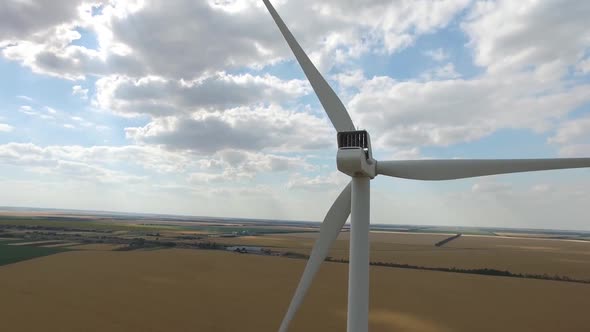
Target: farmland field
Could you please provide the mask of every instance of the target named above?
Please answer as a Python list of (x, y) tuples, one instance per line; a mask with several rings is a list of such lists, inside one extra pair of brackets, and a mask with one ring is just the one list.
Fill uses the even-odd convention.
[[(0, 283), (3, 287), (0, 309), (3, 327), (11, 331), (190, 331), (276, 331), (306, 261), (270, 256), (246, 255), (217, 251), (171, 249), (165, 250), (121, 252), (101, 251), (72, 251), (0, 267)], [(590, 303), (590, 285), (561, 282), (495, 277), (377, 267), (371, 267), (371, 331), (544, 331), (587, 331), (590, 319), (585, 313)], [(291, 331), (329, 331), (346, 329), (347, 264), (325, 263), (294, 323)]]
[[(385, 233), (371, 233), (371, 262), (389, 262), (422, 266), (472, 269), (481, 268), (490, 268), (520, 273), (558, 275), (590, 280), (590, 242), (586, 241), (558, 240), (541, 238), (509, 238), (493, 236), (472, 236), (464, 235), (442, 247), (434, 247), (435, 243), (450, 236), (438, 234)], [(317, 234), (293, 234), (246, 237), (224, 240), (224, 242), (243, 245), (262, 245), (296, 253), (309, 254)], [(348, 258), (348, 233), (342, 233), (328, 255), (335, 258)]]
[[(0, 215), (0, 271), (2, 327), (12, 331), (168, 331), (276, 331), (304, 267), (305, 259), (288, 259), (309, 254), (318, 235), (317, 225), (245, 220), (176, 219), (118, 216), (59, 215), (47, 214)], [(422, 227), (406, 225), (391, 229), (383, 225), (371, 231), (371, 261), (385, 263), (371, 268), (371, 331), (551, 331), (555, 330), (586, 331), (590, 318), (581, 311), (590, 305), (590, 283), (590, 263), (590, 241), (585, 240), (589, 233), (581, 231), (478, 229), (459, 227)], [(346, 323), (347, 264), (326, 261), (290, 331), (344, 330)], [(346, 228), (339, 236), (329, 254), (331, 260), (348, 259), (349, 233)], [(232, 245), (259, 249), (246, 255), (230, 252)], [(440, 247), (434, 245), (452, 237)]]
[(37, 257), (49, 255), (63, 251), (63, 249), (57, 248), (40, 247), (28, 246), (22, 246), (6, 244), (3, 240), (0, 244), (0, 266), (7, 264), (13, 263)]

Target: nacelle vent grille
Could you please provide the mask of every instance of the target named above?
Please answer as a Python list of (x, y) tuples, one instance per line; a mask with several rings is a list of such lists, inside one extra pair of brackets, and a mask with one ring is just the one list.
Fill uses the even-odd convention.
[(337, 134), (338, 148), (360, 148), (368, 150), (369, 144), (368, 133), (364, 129), (360, 131), (356, 131), (340, 132)]

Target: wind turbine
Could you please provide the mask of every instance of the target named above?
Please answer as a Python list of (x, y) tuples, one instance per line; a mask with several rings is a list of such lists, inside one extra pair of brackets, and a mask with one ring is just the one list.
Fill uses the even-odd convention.
[(450, 180), (498, 174), (547, 170), (590, 167), (590, 158), (472, 160), (429, 160), (377, 161), (372, 156), (370, 137), (366, 130), (356, 130), (344, 105), (307, 56), (274, 8), (269, 0), (263, 0), (271, 15), (295, 56), (338, 134), (337, 169), (353, 178), (340, 194), (327, 213), (320, 228), (319, 236), (314, 245), (309, 259), (287, 312), (282, 321), (279, 331), (287, 331), (290, 322), (301, 304), (314, 277), (349, 215), (351, 216), (349, 266), (347, 332), (363, 332), (368, 330), (369, 287), (369, 250), (370, 180), (379, 174), (392, 177), (420, 180)]

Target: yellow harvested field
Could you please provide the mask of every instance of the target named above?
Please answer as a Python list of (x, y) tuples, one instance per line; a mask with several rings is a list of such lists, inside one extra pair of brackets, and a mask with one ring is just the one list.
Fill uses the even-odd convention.
[[(276, 331), (306, 261), (269, 256), (243, 255), (220, 251), (174, 249), (135, 252), (83, 251), (67, 252), (0, 267), (2, 328), (8, 331), (234, 331)], [(590, 286), (572, 283), (372, 267), (371, 272), (371, 301), (370, 330), (374, 332), (384, 331), (435, 332), (460, 331), (588, 331), (590, 319), (586, 312), (590, 304)], [(347, 264), (325, 263), (290, 331), (344, 331), (346, 326)]]
[[(412, 233), (390, 233), (371, 233), (371, 262), (388, 262), (433, 267), (453, 267), (469, 269), (482, 268), (489, 268), (520, 273), (558, 275), (590, 280), (590, 241), (580, 241), (545, 239), (515, 238), (487, 236), (471, 236), (465, 235), (448, 243), (442, 247), (434, 247), (435, 243), (450, 236), (448, 235)], [(223, 239), (222, 243), (241, 245), (255, 245), (268, 246), (272, 249), (309, 255), (317, 234), (307, 233), (234, 238), (230, 239)], [(342, 232), (330, 251), (329, 257), (348, 259), (348, 232)]]
[(117, 249), (126, 246), (124, 245), (112, 244), (100, 243), (96, 243), (94, 244), (86, 244), (75, 246), (69, 247), (69, 249), (81, 250), (100, 251), (109, 251)]

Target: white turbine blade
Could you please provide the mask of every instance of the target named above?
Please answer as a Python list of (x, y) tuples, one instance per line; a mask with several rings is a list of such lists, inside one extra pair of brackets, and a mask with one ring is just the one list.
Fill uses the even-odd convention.
[(325, 217), (323, 222), (320, 227), (319, 236), (315, 243), (304, 271), (294, 295), (292, 299), (287, 312), (282, 321), (279, 332), (286, 332), (290, 323), (302, 302), (313, 279), (327, 255), (332, 244), (336, 239), (351, 212), (351, 184), (349, 183), (340, 194), (331, 207)]
[(299, 63), (332, 123), (338, 132), (355, 130), (353, 123), (346, 109), (341, 101), (313, 64), (296, 40), (280, 17), (272, 5), (269, 0), (263, 0), (267, 8)]
[(378, 161), (376, 167), (377, 174), (401, 178), (420, 180), (447, 180), (500, 174), (535, 171), (590, 167), (590, 158), (562, 158), (560, 159), (523, 159), (455, 160), (418, 160), (396, 161)]

